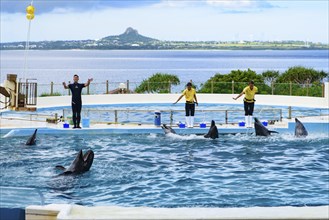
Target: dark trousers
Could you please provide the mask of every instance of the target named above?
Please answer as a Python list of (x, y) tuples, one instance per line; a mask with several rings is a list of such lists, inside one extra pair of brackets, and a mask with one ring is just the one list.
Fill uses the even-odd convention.
[(254, 107), (254, 102), (251, 103), (245, 102), (244, 103), (245, 116), (251, 115), (251, 116), (253, 115)]
[(72, 103), (72, 110), (73, 114), (72, 119), (73, 119), (74, 127), (76, 127), (80, 125), (81, 115), (82, 103)]
[(193, 103), (186, 103), (185, 106), (186, 116), (194, 116), (195, 110), (195, 104)]

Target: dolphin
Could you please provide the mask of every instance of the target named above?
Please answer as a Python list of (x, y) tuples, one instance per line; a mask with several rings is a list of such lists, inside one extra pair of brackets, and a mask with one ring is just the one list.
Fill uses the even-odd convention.
[(166, 125), (167, 124), (162, 124), (161, 128), (162, 128), (165, 133), (166, 134), (168, 134), (173, 133), (171, 134), (176, 134), (176, 133), (171, 127)]
[(37, 129), (35, 129), (34, 133), (30, 136), (26, 142), (26, 145), (35, 145), (36, 143), (36, 139)]
[(76, 157), (69, 167), (67, 169), (64, 167), (60, 165), (57, 165), (56, 168), (61, 170), (63, 171), (62, 175), (75, 174), (80, 174), (85, 172), (89, 170), (93, 162), (94, 157), (94, 153), (92, 150), (88, 150), (84, 155), (81, 149)]
[(210, 128), (207, 134), (203, 136), (206, 138), (210, 138), (214, 139), (218, 138), (218, 130), (216, 124), (215, 126), (215, 121), (213, 120), (212, 119)]
[(256, 135), (257, 136), (268, 136), (272, 134), (270, 133), (279, 133), (275, 131), (271, 131), (266, 128), (258, 119), (258, 118), (255, 117), (254, 120), (255, 120), (254, 124)]
[(295, 136), (298, 137), (305, 137), (309, 134), (308, 133), (306, 129), (302, 123), (303, 122), (300, 122), (296, 117), (295, 120)]

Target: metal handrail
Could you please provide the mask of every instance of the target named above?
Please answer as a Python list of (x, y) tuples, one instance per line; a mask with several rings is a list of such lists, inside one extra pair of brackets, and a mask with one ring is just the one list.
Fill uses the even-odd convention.
[[(54, 123), (58, 123), (60, 121), (64, 121), (69, 119), (69, 115), (72, 110), (70, 109), (63, 109), (61, 118), (58, 115), (58, 113), (52, 114), (33, 113), (1, 112), (0, 117), (2, 119), (15, 120), (34, 121), (45, 122), (49, 118), (53, 119)], [(286, 109), (278, 108), (262, 108), (255, 111), (255, 115), (259, 114), (260, 115), (266, 113), (278, 116), (272, 116), (278, 121), (282, 121), (283, 117), (283, 110), (287, 110), (287, 118), (290, 119), (293, 117), (305, 117), (305, 113), (309, 112), (306, 116), (324, 116), (329, 115), (329, 109), (303, 109), (293, 110), (290, 106)], [(117, 124), (121, 123), (119, 117), (120, 113), (125, 113), (125, 115), (131, 113), (154, 113), (154, 110), (148, 109), (133, 109), (127, 108), (105, 109), (96, 109), (84, 108), (81, 115), (88, 115), (96, 112), (101, 113), (108, 113), (113, 114), (114, 122), (99, 121), (95, 122), (91, 121), (91, 123), (113, 123)], [(243, 109), (203, 109), (197, 111), (198, 116), (203, 117), (199, 114), (206, 114), (211, 112), (216, 113), (223, 114), (225, 117), (225, 124), (230, 124), (230, 115), (233, 113), (237, 113), (241, 112), (242, 116), (244, 111)], [(165, 109), (160, 112), (168, 115), (171, 126), (174, 120), (173, 119), (175, 114), (185, 112), (185, 109)], [(316, 111), (320, 111), (317, 113)]]
[[(316, 97), (324, 97), (324, 82), (317, 85), (313, 84), (298, 84), (290, 82), (288, 83), (273, 83), (269, 84), (263, 83), (256, 83), (260, 90), (264, 85), (267, 89), (263, 89), (262, 94), (273, 95), (289, 95), (291, 96), (296, 95), (296, 91), (299, 89), (303, 89), (302, 96), (309, 96), (311, 92), (309, 88), (316, 87), (317, 93)], [(125, 93), (134, 93), (134, 90), (143, 82), (134, 82), (129, 80), (118, 82), (111, 82), (107, 80), (103, 82), (94, 82), (90, 84), (90, 86), (83, 90), (83, 94), (91, 95), (92, 94), (102, 94)], [(211, 81), (211, 90), (205, 93), (230, 94), (240, 93), (243, 88), (248, 85), (248, 82), (217, 82)], [(49, 83), (44, 83), (38, 84), (38, 87), (42, 87), (44, 89), (39, 89), (38, 94), (47, 96), (60, 95), (70, 95), (70, 90), (64, 90), (62, 83), (57, 83), (51, 82)], [(169, 82), (168, 93), (180, 93), (184, 88), (184, 84), (176, 85), (172, 84)], [(195, 81), (192, 83), (196, 86), (197, 90), (201, 88), (206, 82), (197, 82)], [(216, 92), (216, 88), (226, 88), (225, 91), (220, 92)], [(149, 82), (151, 83), (159, 84), (163, 83), (167, 85), (168, 82)], [(145, 93), (154, 93), (149, 87)], [(124, 84), (126, 88), (122, 89), (120, 88), (120, 84)]]
[[(15, 120), (32, 121), (36, 121), (43, 122), (47, 121), (47, 119), (51, 118), (53, 119), (55, 123), (57, 123), (59, 119), (57, 113), (53, 114), (49, 114), (31, 113), (16, 113), (18, 112), (12, 113), (2, 112), (0, 115), (0, 119)], [(10, 116), (14, 114), (16, 116)], [(21, 117), (18, 117), (19, 116)]]
[[(119, 108), (117, 109), (110, 109), (106, 110), (96, 109), (83, 109), (81, 114), (87, 115), (91, 113), (91, 112), (108, 113), (113, 113), (114, 115), (114, 122), (103, 122), (99, 121), (96, 123), (112, 123), (116, 124), (120, 123), (119, 120), (118, 113), (122, 112), (125, 113), (133, 112), (138, 113), (154, 113), (154, 110), (146, 109), (131, 109)], [(236, 112), (244, 112), (244, 110), (240, 110), (236, 109), (235, 110), (227, 109), (206, 109), (200, 111), (204, 113), (211, 112), (224, 113), (225, 115), (225, 124), (229, 124), (229, 113)], [(268, 108), (264, 109), (264, 108), (260, 110), (257, 112), (273, 112), (274, 114), (278, 114), (279, 121), (282, 121), (283, 116), (282, 115), (282, 109), (278, 109)], [(180, 112), (184, 112), (186, 111), (182, 109), (180, 110), (176, 110), (171, 109), (167, 110), (161, 110), (161, 113), (169, 113), (169, 117), (170, 125), (174, 124), (173, 123), (174, 113)], [(69, 109), (63, 109), (63, 119), (67, 121), (69, 116), (67, 116), (66, 112), (71, 112), (71, 110)]]

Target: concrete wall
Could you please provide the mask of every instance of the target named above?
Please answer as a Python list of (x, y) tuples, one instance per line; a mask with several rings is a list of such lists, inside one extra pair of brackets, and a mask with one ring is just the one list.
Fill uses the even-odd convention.
[[(83, 95), (82, 100), (84, 105), (114, 104), (143, 103), (172, 103), (176, 101), (180, 94), (109, 94), (107, 95)], [(256, 95), (256, 105), (283, 106), (309, 107), (312, 108), (329, 108), (329, 83), (326, 83), (325, 92), (326, 97), (312, 97), (290, 96), (268, 95)], [(243, 97), (237, 100), (232, 99), (238, 95), (236, 94), (197, 94), (197, 99), (200, 104), (205, 103), (239, 104), (243, 104)], [(39, 108), (57, 106), (71, 106), (71, 96), (58, 96), (56, 97), (39, 97), (37, 101), (38, 105), (36, 106)], [(180, 102), (185, 102), (184, 97)]]
[[(83, 95), (83, 104), (86, 105), (111, 104), (144, 103), (172, 103), (177, 100), (180, 94), (110, 94), (108, 95)], [(325, 98), (315, 97), (293, 96), (265, 95), (256, 95), (256, 105), (290, 106), (302, 107), (325, 108), (329, 108), (329, 82), (326, 82), (324, 88)], [(197, 97), (200, 104), (205, 103), (212, 103), (235, 104), (242, 104), (243, 96), (238, 100), (233, 100), (232, 97), (236, 97), (238, 94), (197, 94)], [(58, 106), (70, 106), (71, 96), (58, 96), (56, 97), (38, 97), (37, 102), (37, 108), (49, 107)], [(0, 102), (0, 107), (4, 107), (3, 106)], [(180, 102), (184, 102), (183, 98)], [(3, 98), (1, 95), (1, 99)]]

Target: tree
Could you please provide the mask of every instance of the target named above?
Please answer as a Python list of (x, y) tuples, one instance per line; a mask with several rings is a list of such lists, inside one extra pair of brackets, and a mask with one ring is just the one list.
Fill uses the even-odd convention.
[(280, 76), (278, 77), (277, 82), (282, 83), (288, 83), (290, 82), (298, 84), (304, 84), (302, 85), (308, 84), (312, 84), (316, 82), (321, 83), (325, 77), (328, 77), (328, 73), (327, 73), (323, 71), (318, 71), (312, 68), (307, 68), (300, 66), (294, 66), (296, 67), (291, 67)]
[(143, 80), (141, 84), (135, 89), (135, 92), (139, 93), (143, 93), (148, 92), (148, 93), (152, 92), (157, 93), (169, 93), (171, 89), (171, 85), (176, 85), (180, 84), (180, 82), (179, 78), (175, 75), (164, 73), (158, 73), (154, 74), (146, 80)]
[(276, 81), (275, 88), (275, 94), (283, 95), (288, 94), (302, 96), (308, 95), (309, 96), (315, 96), (322, 97), (322, 83), (325, 77), (329, 77), (327, 72), (314, 70), (313, 68), (308, 68), (300, 66), (294, 66), (296, 67), (291, 67), (278, 77)]
[(262, 75), (258, 75), (254, 70), (249, 69), (247, 70), (233, 70), (228, 74), (222, 74), (218, 73), (212, 77), (203, 84), (198, 92), (203, 93), (230, 93), (234, 92), (235, 93), (239, 93), (247, 86), (249, 81), (253, 80), (258, 88), (260, 93), (265, 94), (269, 94), (270, 88), (264, 84), (264, 79)]
[(264, 79), (264, 83), (269, 86), (273, 85), (271, 84), (274, 83), (279, 76), (280, 75), (279, 71), (269, 70), (268, 70), (264, 72), (263, 71), (262, 75)]

